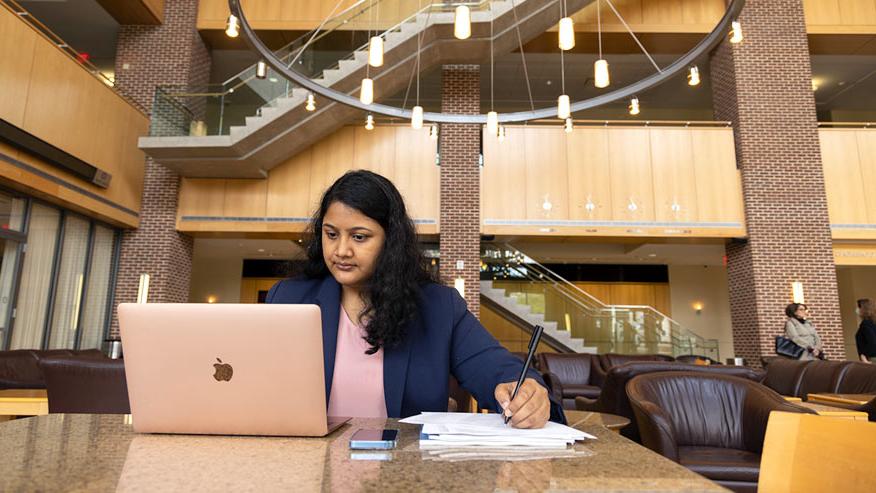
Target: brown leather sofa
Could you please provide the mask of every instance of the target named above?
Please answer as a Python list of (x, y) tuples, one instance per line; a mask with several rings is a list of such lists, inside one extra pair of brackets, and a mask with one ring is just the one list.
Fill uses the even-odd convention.
[(709, 375), (691, 372), (663, 372), (641, 375), (632, 379), (626, 387), (645, 446), (734, 491), (741, 492), (757, 492), (760, 459), (769, 414), (773, 411), (808, 413), (815, 412), (788, 402), (769, 388), (746, 379), (723, 375)]
[[(859, 362), (852, 362), (847, 367), (835, 389), (835, 393), (846, 394), (876, 394), (876, 365)], [(869, 421), (876, 421), (876, 397), (863, 405), (846, 405), (837, 403), (832, 405), (859, 411), (867, 412), (869, 417)]]
[(747, 379), (759, 383), (763, 381), (764, 375), (763, 371), (745, 367), (701, 365), (693, 365), (676, 362), (660, 361), (642, 361), (629, 363), (611, 368), (608, 372), (601, 393), (597, 399), (588, 399), (584, 397), (576, 397), (576, 409), (581, 410), (607, 413), (626, 417), (631, 420), (631, 424), (621, 429), (621, 434), (635, 441), (640, 441), (640, 434), (626, 390), (627, 383), (634, 377), (649, 373), (674, 371), (694, 372), (709, 375), (728, 375)]
[(130, 413), (128, 394), (123, 360), (119, 359), (78, 357), (74, 356), (55, 356), (40, 359), (40, 368), (45, 380), (50, 413), (95, 413), (126, 414)]
[(99, 350), (93, 349), (76, 351), (64, 349), (52, 350), (38, 350), (23, 349), (19, 350), (0, 351), (0, 389), (42, 389), (46, 388), (39, 364), (42, 358), (61, 356), (67, 356), (87, 358), (104, 358), (103, 354)]
[(594, 398), (600, 394), (601, 389), (593, 380), (598, 362), (597, 356), (592, 354), (578, 353), (539, 353), (537, 357), (539, 361), (539, 369), (543, 374), (552, 395), (557, 401), (562, 403), (564, 409), (575, 409), (575, 398), (579, 396)]

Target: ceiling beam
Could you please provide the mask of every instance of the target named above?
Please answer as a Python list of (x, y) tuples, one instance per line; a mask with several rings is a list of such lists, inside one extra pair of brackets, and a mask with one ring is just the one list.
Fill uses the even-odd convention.
[(96, 0), (117, 22), (123, 25), (159, 25), (163, 23), (164, 19), (164, 8), (165, 0)]

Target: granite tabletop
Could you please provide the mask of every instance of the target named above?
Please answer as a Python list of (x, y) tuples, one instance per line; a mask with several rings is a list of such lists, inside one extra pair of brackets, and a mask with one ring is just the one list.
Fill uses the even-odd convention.
[[(143, 435), (133, 433), (128, 415), (78, 415), (50, 414), (0, 423), (0, 491), (389, 491), (505, 491), (694, 492), (727, 491), (716, 484), (603, 427), (585, 424), (578, 427), (598, 438), (576, 444), (577, 457), (521, 461), (485, 460), (441, 461), (418, 449), (419, 427), (390, 420), (356, 419), (324, 438), (227, 437), (223, 436)], [(349, 450), (349, 437), (359, 428), (375, 429), (384, 427), (400, 429), (398, 448), (383, 452)]]

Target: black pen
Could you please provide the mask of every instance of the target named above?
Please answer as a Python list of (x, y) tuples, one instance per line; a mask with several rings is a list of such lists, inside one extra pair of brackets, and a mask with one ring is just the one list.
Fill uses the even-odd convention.
[[(531, 339), (529, 343), (528, 352), (523, 368), (519, 377), (511, 398), (512, 402), (516, 397), (520, 388), (524, 381), (539, 342), (543, 331), (543, 327), (539, 325), (536, 325), (532, 333)], [(506, 426), (512, 417), (506, 416), (504, 418), (504, 422)]]

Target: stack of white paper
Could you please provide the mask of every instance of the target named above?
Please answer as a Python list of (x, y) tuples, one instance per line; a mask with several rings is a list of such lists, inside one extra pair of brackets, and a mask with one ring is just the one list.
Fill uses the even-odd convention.
[(519, 460), (574, 456), (581, 454), (568, 446), (579, 440), (596, 439), (591, 434), (549, 421), (542, 429), (518, 429), (505, 424), (500, 414), (451, 413), (422, 413), (422, 414), (403, 419), (402, 423), (423, 425), (419, 444), (421, 450), (429, 451), (433, 458), (456, 460), (479, 459)]

